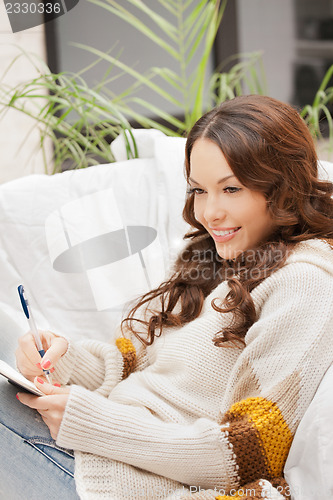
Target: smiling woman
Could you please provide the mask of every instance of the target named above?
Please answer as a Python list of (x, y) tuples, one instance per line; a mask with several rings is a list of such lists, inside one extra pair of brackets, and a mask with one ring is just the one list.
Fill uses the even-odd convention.
[(204, 179), (201, 183), (194, 181), (192, 177), (189, 178), (190, 184), (201, 185), (201, 188), (192, 188), (189, 193), (194, 195), (194, 215), (196, 219), (214, 239), (217, 252), (223, 259), (232, 260), (246, 250), (255, 248), (272, 234), (275, 226), (268, 208), (265, 196), (261, 193), (247, 188), (236, 178), (228, 164), (219, 146), (209, 139), (202, 138), (197, 140), (194, 145), (190, 156), (191, 175), (198, 179)]
[[(189, 186), (188, 195), (183, 212), (184, 219), (195, 229), (184, 236), (192, 240), (176, 262), (174, 276), (158, 289), (151, 292), (131, 311), (128, 319), (124, 320), (133, 324), (131, 317), (141, 305), (155, 297), (161, 296), (162, 312), (151, 317), (148, 326), (148, 343), (153, 342), (155, 329), (184, 324), (200, 313), (204, 299), (221, 282), (227, 279), (231, 290), (219, 311), (232, 312), (239, 317), (215, 337), (215, 345), (221, 345), (232, 340), (242, 344), (249, 327), (254, 323), (257, 317), (250, 294), (263, 280), (282, 267), (298, 242), (333, 237), (333, 217), (332, 184), (318, 179), (318, 172), (316, 150), (308, 128), (295, 109), (289, 105), (265, 96), (242, 96), (223, 103), (201, 117), (193, 127), (187, 138), (185, 156), (185, 172)], [(173, 312), (180, 299), (181, 311)]]
[[(19, 370), (34, 382), (46, 396), (19, 395), (19, 402), (38, 411), (51, 433), (48, 444), (66, 451), (66, 457), (57, 457), (59, 467), (68, 462), (69, 499), (79, 495), (82, 500), (144, 498), (148, 500), (260, 498), (271, 500), (288, 498), (290, 491), (283, 477), (283, 470), (296, 429), (310, 403), (323, 376), (333, 359), (333, 223), (332, 182), (319, 180), (313, 142), (302, 119), (292, 107), (267, 97), (244, 96), (225, 103), (203, 116), (191, 130), (186, 143), (186, 177), (190, 188), (182, 215), (192, 228), (185, 236), (190, 242), (177, 259), (169, 279), (139, 299), (113, 336), (123, 334), (110, 344), (87, 339), (76, 343), (50, 332), (40, 332), (46, 353), (41, 363), (31, 332), (21, 338), (16, 358)], [(32, 453), (21, 430), (27, 424), (15, 410), (18, 401), (0, 384), (1, 449), (2, 459), (9, 455), (16, 464), (22, 448), (28, 457)], [(26, 459), (21, 466), (38, 492), (38, 482), (60, 484), (61, 478), (53, 472), (54, 466), (45, 455), (38, 456), (41, 465), (38, 477), (32, 470), (33, 460)], [(0, 485), (9, 484), (19, 499), (25, 492), (24, 476), (0, 468)], [(47, 367), (64, 387), (51, 386), (43, 380), (41, 366)], [(75, 485), (72, 480), (73, 461), (75, 465)], [(6, 415), (1, 409), (5, 398)]]

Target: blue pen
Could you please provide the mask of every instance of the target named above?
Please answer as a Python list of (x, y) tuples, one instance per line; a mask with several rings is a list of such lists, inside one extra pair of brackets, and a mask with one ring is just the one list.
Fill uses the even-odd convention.
[[(26, 291), (24, 289), (23, 285), (18, 286), (18, 291), (22, 307), (24, 312), (26, 316), (36, 344), (37, 350), (42, 358), (45, 354), (39, 334), (30, 308), (28, 299), (24, 294), (26, 295)], [(50, 376), (50, 370), (43, 370), (46, 378), (49, 383), (51, 383)]]

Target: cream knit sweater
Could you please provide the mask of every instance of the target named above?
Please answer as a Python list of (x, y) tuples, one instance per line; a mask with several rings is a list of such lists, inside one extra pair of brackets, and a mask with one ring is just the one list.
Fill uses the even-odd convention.
[[(285, 498), (282, 472), (294, 433), (326, 370), (333, 360), (333, 250), (326, 241), (311, 240), (297, 245), (285, 266), (266, 279), (251, 293), (260, 318), (247, 332), (245, 348), (231, 348), (215, 347), (212, 341), (214, 334), (230, 321), (230, 315), (217, 313), (210, 305), (214, 297), (224, 298), (229, 289), (225, 282), (220, 284), (205, 301), (203, 309), (198, 318), (181, 328), (169, 328), (146, 349), (135, 339), (120, 339), (109, 344), (92, 340), (70, 345), (68, 351), (57, 366), (55, 376), (64, 384), (73, 384), (57, 440), (58, 445), (75, 450), (75, 476), (78, 493), (83, 500), (162, 499), (190, 498), (209, 499), (245, 498)], [(244, 496), (235, 496), (235, 490), (243, 486)]]

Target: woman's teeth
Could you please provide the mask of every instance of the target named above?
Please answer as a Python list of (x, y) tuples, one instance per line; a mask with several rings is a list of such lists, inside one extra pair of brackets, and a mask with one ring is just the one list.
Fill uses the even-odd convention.
[(238, 230), (240, 228), (234, 228), (234, 229), (223, 231), (213, 231), (215, 230), (211, 231), (217, 236), (224, 236), (228, 234), (230, 234)]

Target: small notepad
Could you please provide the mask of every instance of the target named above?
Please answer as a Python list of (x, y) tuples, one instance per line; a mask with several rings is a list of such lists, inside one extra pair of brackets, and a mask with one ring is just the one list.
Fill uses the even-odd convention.
[(44, 393), (39, 390), (32, 382), (27, 379), (20, 373), (12, 367), (5, 362), (0, 359), (0, 374), (7, 378), (9, 382), (33, 394), (40, 396), (44, 396)]

